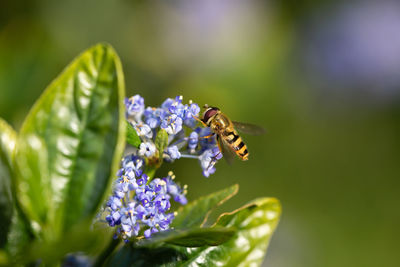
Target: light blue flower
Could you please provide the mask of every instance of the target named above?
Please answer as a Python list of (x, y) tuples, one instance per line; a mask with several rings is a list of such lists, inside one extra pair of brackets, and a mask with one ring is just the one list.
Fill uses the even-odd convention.
[(183, 122), (182, 118), (175, 114), (171, 114), (170, 116), (164, 118), (161, 123), (161, 128), (165, 129), (168, 134), (170, 135), (174, 135), (181, 131)]
[(129, 116), (135, 116), (143, 113), (144, 109), (144, 99), (140, 95), (136, 95), (131, 97), (128, 99), (127, 97), (125, 100), (126, 111)]
[(151, 142), (144, 142), (140, 144), (139, 151), (139, 155), (147, 157), (151, 157), (151, 156), (155, 155), (156, 149), (155, 145)]
[(171, 160), (172, 161), (180, 158), (181, 156), (181, 154), (177, 146), (175, 145), (167, 147), (165, 151), (163, 152), (167, 155), (167, 159)]
[(151, 127), (149, 125), (145, 124), (137, 124), (133, 125), (136, 130), (137, 134), (141, 137), (144, 137), (150, 139), (153, 137), (153, 133)]
[(187, 200), (185, 196), (186, 194), (186, 187), (185, 185), (183, 189), (172, 180), (176, 177), (175, 176), (172, 172), (170, 172), (167, 177), (163, 178), (166, 184), (167, 192), (169, 194), (173, 197), (175, 201), (184, 205), (187, 203)]
[(197, 145), (198, 145), (198, 141), (199, 135), (196, 131), (193, 131), (189, 136), (188, 141), (188, 145), (189, 153), (193, 154), (194, 153), (195, 153)]
[(167, 112), (165, 109), (161, 108), (159, 108), (147, 107), (144, 112), (144, 120), (146, 124), (150, 126), (150, 128), (154, 129), (160, 126), (161, 122), (161, 120), (165, 117)]
[(186, 190), (181, 188), (171, 180), (174, 176), (170, 173), (166, 178), (155, 178), (150, 181), (148, 176), (141, 171), (136, 173), (142, 173), (139, 175), (133, 172), (133, 168), (137, 168), (139, 165), (144, 168), (136, 156), (129, 155), (125, 157), (122, 163), (122, 167), (118, 172), (119, 176), (116, 181), (113, 192), (107, 203), (105, 211), (110, 213), (104, 217), (109, 226), (116, 228), (116, 237), (120, 237), (126, 241), (142, 232), (147, 239), (157, 232), (167, 230), (174, 217), (173, 212), (169, 212), (171, 207), (170, 198), (182, 204), (188, 203), (185, 196)]
[(218, 147), (214, 147), (214, 148), (205, 150), (201, 156), (200, 154), (199, 161), (200, 159), (200, 164), (203, 170), (203, 174), (205, 177), (209, 177), (209, 175), (214, 173), (215, 172), (215, 168), (214, 166), (218, 160), (222, 158), (222, 155)]
[(184, 124), (189, 127), (192, 128), (196, 127), (197, 121), (194, 117), (198, 117), (199, 111), (200, 113), (200, 108), (197, 104), (193, 103), (188, 104), (190, 105), (185, 105), (184, 120)]
[(174, 102), (176, 100), (169, 98), (168, 98), (162, 103), (161, 108), (167, 111), (169, 111), (169, 109)]
[[(142, 174), (142, 169), (144, 168), (145, 162), (144, 164), (144, 159), (141, 157), (140, 157), (132, 154), (127, 156), (123, 159), (122, 166), (123, 167), (121, 170), (125, 171), (125, 175), (132, 177), (132, 175), (139, 176), (143, 175)], [(121, 176), (123, 175), (119, 175), (117, 176)]]
[(174, 114), (183, 119), (184, 119), (185, 105), (182, 104), (183, 96), (176, 96), (175, 100), (169, 105), (168, 109), (171, 114)]
[(107, 203), (107, 206), (111, 208), (111, 210), (116, 210), (122, 206), (121, 198), (118, 196), (112, 196)]

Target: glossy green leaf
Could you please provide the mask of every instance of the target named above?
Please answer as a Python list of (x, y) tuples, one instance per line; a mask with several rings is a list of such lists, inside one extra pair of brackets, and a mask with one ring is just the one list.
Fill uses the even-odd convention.
[(211, 194), (200, 198), (183, 206), (178, 209), (177, 214), (171, 225), (173, 227), (177, 229), (186, 229), (194, 227), (203, 225), (206, 221), (211, 211), (216, 207), (222, 204), (229, 199), (235, 195), (238, 191), (239, 185), (234, 185), (230, 187)]
[(131, 266), (137, 267), (160, 266), (179, 266), (179, 263), (186, 259), (186, 255), (178, 250), (171, 246), (166, 246), (155, 248), (139, 247), (141, 248), (135, 247), (130, 243), (129, 243), (116, 250), (108, 259), (103, 266), (107, 266), (112, 267), (116, 266), (121, 267), (126, 267)]
[(51, 238), (65, 232), (78, 222), (92, 216), (102, 202), (106, 192), (110, 189), (111, 179), (118, 168), (124, 147), (126, 125), (124, 117), (123, 101), (124, 97), (124, 84), (121, 63), (115, 52), (109, 45), (99, 44), (89, 49), (76, 58), (51, 84), (36, 103), (26, 119), (21, 129), (16, 154), (17, 185), (16, 190), (21, 207), (32, 223), (36, 232), (44, 231)]
[(168, 145), (168, 134), (164, 129), (160, 129), (157, 134), (157, 135), (155, 139), (155, 145), (159, 153), (159, 156), (162, 160), (162, 157), (164, 150)]
[(138, 135), (136, 131), (131, 124), (127, 121), (126, 122), (127, 127), (126, 138), (126, 142), (131, 145), (135, 147), (139, 148), (140, 144), (141, 144), (141, 140)]
[(273, 198), (262, 198), (256, 200), (233, 212), (221, 215), (215, 226), (228, 227), (233, 227), (237, 228), (237, 232), (228, 242), (216, 247), (205, 247), (188, 249), (185, 251), (187, 259), (181, 266), (259, 266), (264, 258), (270, 239), (278, 223), (281, 211), (281, 207), (279, 201)]
[(27, 221), (21, 213), (13, 199), (13, 190), (12, 183), (14, 182), (13, 167), (13, 160), (17, 138), (17, 134), (4, 120), (0, 119), (0, 247), (5, 249), (6, 254), (3, 254), (8, 265), (12, 265), (22, 257), (29, 243), (33, 238)]
[(30, 248), (31, 243), (34, 239), (34, 236), (30, 227), (29, 223), (27, 219), (24, 215), (19, 209), (19, 208), (15, 206), (11, 223), (9, 231), (7, 237), (6, 251), (7, 251), (10, 263), (9, 265), (18, 266), (17, 263), (21, 263), (25, 259), (28, 248)]
[(205, 228), (191, 229), (190, 231), (184, 232), (169, 238), (163, 242), (167, 243), (180, 246), (189, 247), (215, 246), (221, 245), (229, 240), (235, 233), (235, 228), (213, 227), (211, 228)]
[(17, 134), (7, 122), (0, 118), (0, 155), (2, 162), (6, 163), (9, 167), (10, 168), (11, 168), (13, 159), (13, 154), (14, 154), (17, 136)]
[(26, 135), (18, 139), (16, 158), (15, 162), (17, 174), (16, 195), (23, 210), (35, 228), (34, 230), (38, 235), (41, 230), (41, 227), (47, 223), (48, 216), (55, 213), (52, 205), (51, 186), (48, 167), (48, 156), (45, 144), (43, 139), (38, 138), (38, 136), (31, 134), (33, 135)]
[(7, 237), (10, 227), (13, 214), (14, 203), (12, 195), (12, 189), (11, 185), (13, 177), (12, 162), (13, 155), (16, 142), (16, 133), (4, 120), (0, 119), (0, 248), (4, 247), (7, 241)]
[(138, 242), (138, 246), (147, 246), (162, 243), (167, 243), (187, 247), (215, 246), (222, 244), (228, 241), (234, 235), (236, 230), (234, 228), (218, 227), (212, 227), (210, 228), (194, 228), (186, 230), (174, 230), (163, 232), (158, 233), (153, 235), (151, 239), (147, 240), (142, 240)]

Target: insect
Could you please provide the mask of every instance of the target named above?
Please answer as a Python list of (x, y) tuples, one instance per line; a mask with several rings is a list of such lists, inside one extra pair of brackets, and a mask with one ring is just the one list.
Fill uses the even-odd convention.
[(236, 130), (240, 131), (247, 134), (258, 135), (265, 133), (265, 130), (261, 127), (251, 124), (232, 121), (223, 113), (216, 107), (208, 107), (208, 105), (204, 105), (206, 109), (201, 120), (203, 124), (211, 129), (213, 133), (217, 136), (217, 140), (219, 148), (221, 152), (224, 156), (228, 163), (232, 163), (233, 160), (236, 154), (240, 159), (244, 161), (248, 160), (249, 153), (246, 145), (243, 141)]

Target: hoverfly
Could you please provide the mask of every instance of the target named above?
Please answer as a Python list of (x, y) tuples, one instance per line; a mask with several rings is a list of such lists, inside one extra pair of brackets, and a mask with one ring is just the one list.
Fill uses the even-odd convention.
[(219, 148), (221, 152), (224, 156), (228, 163), (232, 163), (233, 160), (236, 154), (240, 159), (244, 161), (248, 160), (249, 153), (245, 144), (242, 139), (237, 132), (236, 129), (241, 132), (248, 134), (257, 135), (264, 134), (265, 130), (261, 127), (251, 124), (232, 121), (216, 107), (208, 107), (208, 104), (203, 107), (206, 108), (201, 121), (204, 125), (210, 128), (213, 133), (217, 136), (217, 140)]

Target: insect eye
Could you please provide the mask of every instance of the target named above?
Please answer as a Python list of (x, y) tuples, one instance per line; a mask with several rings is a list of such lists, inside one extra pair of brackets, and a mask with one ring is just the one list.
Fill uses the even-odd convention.
[(217, 113), (218, 109), (219, 108), (209, 108), (204, 114), (203, 118), (203, 122), (205, 122), (205, 123), (213, 116)]

